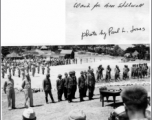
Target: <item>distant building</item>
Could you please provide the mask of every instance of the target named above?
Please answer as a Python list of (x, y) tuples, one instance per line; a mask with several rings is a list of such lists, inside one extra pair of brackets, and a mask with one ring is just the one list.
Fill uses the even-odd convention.
[(61, 50), (60, 55), (60, 57), (67, 59), (74, 59), (75, 58), (75, 54), (73, 50)]

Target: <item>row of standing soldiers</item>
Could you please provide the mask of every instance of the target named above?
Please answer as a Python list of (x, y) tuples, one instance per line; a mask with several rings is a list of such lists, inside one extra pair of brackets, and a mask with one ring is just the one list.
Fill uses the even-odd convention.
[[(143, 63), (145, 64), (133, 64), (130, 71), (129, 67), (126, 65), (125, 64), (123, 70), (122, 75), (122, 79), (125, 80), (129, 79), (129, 73), (131, 70), (131, 78), (139, 78), (137, 79), (142, 78), (144, 78), (148, 76), (148, 73), (150, 69), (149, 68), (147, 64), (148, 63)], [(97, 77), (97, 81), (101, 80), (102, 78), (103, 80), (103, 73), (104, 69), (101, 64), (97, 69), (96, 73)], [(117, 81), (121, 80), (120, 76), (120, 72), (121, 72), (119, 67), (117, 64), (114, 70), (115, 71), (114, 76), (115, 81)], [(109, 65), (108, 65), (106, 69), (106, 72), (105, 81), (108, 82), (111, 80), (111, 69)]]
[(65, 100), (68, 100), (68, 102), (72, 102), (72, 99), (75, 99), (75, 94), (77, 90), (77, 85), (79, 89), (80, 101), (84, 101), (83, 97), (86, 97), (87, 91), (88, 89), (88, 94), (89, 100), (91, 100), (93, 96), (93, 94), (95, 87), (95, 78), (94, 74), (92, 70), (88, 70), (88, 72), (85, 72), (81, 71), (80, 76), (78, 79), (78, 81), (75, 75), (75, 71), (73, 71), (69, 72), (69, 76), (66, 72), (65, 75), (65, 76), (62, 80), (62, 76), (60, 73), (58, 76), (58, 80), (56, 82), (57, 91), (58, 97), (58, 101), (62, 101), (62, 96), (64, 93)]
[(2, 78), (4, 78), (7, 73), (13, 76), (15, 76), (16, 70), (17, 70), (18, 75), (19, 79), (21, 77), (23, 81), (25, 77), (25, 74), (31, 72), (33, 77), (35, 76), (36, 70), (38, 74), (40, 74), (40, 70), (44, 76), (45, 73), (50, 73), (50, 67), (49, 65), (41, 64), (43, 65), (39, 64), (36, 64), (32, 63), (34, 64), (27, 63), (26, 65), (20, 64), (22, 65), (14, 65), (16, 64), (9, 66), (2, 65)]

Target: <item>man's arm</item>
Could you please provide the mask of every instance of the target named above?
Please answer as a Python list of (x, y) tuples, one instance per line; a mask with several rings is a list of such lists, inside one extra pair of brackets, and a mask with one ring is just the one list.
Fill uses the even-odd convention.
[(22, 85), (22, 89), (24, 89), (25, 85), (25, 81), (23, 81)]
[(4, 92), (6, 95), (6, 90), (7, 82), (5, 80), (3, 87)]

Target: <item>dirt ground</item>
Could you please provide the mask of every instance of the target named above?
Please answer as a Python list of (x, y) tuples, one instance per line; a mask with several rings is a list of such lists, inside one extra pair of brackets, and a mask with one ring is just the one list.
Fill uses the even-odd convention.
[[(83, 99), (86, 101), (82, 102), (79, 102), (79, 94), (77, 89), (76, 95), (76, 99), (74, 99), (72, 103), (68, 103), (67, 101), (57, 102), (57, 93), (56, 91), (52, 91), (54, 99), (55, 99), (56, 103), (51, 103), (50, 97), (49, 99), (50, 103), (49, 104), (45, 104), (44, 92), (33, 93), (34, 102), (34, 106), (33, 108), (36, 113), (37, 119), (40, 120), (68, 120), (67, 118), (70, 111), (76, 109), (80, 109), (84, 111), (87, 117), (87, 120), (107, 120), (109, 116), (110, 112), (111, 112), (114, 110), (113, 106), (112, 97), (109, 97), (109, 101), (108, 103), (105, 99), (105, 105), (103, 108), (99, 98), (100, 97), (99, 92), (99, 87), (97, 87), (95, 90), (93, 100), (89, 101), (87, 96)], [(16, 107), (17, 109), (9, 111), (7, 108), (7, 99), (5, 94), (2, 94), (2, 120), (21, 120), (22, 114), (25, 108), (23, 107), (24, 105), (24, 93), (22, 92), (16, 92)], [(122, 101), (120, 96), (119, 95), (116, 99), (116, 107), (122, 105)], [(108, 89), (117, 89), (121, 88), (122, 89), (127, 86), (109, 86)], [(148, 84), (144, 86), (147, 90), (148, 91), (150, 91), (150, 84), (149, 86)], [(132, 83), (134, 82), (139, 83), (135, 79)], [(102, 84), (97, 84), (97, 86), (99, 86)], [(63, 101), (64, 100), (64, 96), (62, 96)], [(150, 81), (148, 80), (144, 81), (146, 82)]]

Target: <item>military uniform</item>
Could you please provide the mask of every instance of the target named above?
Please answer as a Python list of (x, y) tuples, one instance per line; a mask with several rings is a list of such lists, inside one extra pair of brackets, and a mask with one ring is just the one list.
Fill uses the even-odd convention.
[(84, 97), (88, 96), (87, 95), (87, 88), (88, 90), (87, 81), (87, 72), (85, 70), (84, 73), (85, 84)]
[[(33, 95), (31, 87), (31, 80), (29, 75), (27, 76), (26, 74), (26, 78), (23, 80), (22, 87), (24, 89), (25, 99), (24, 106), (26, 107), (29, 106), (27, 107), (32, 107), (33, 105)], [(28, 106), (27, 104), (28, 101)]]
[(34, 78), (35, 74), (35, 66), (33, 64), (32, 69), (32, 75)]
[[(45, 99), (47, 104), (48, 102), (48, 94), (49, 94), (52, 101), (53, 103), (54, 101), (51, 89), (52, 89), (52, 87), (51, 82), (49, 78), (47, 78), (48, 74), (46, 75), (46, 79), (44, 79), (42, 84), (44, 92), (45, 92)], [(49, 75), (49, 77), (50, 77), (50, 76)]]
[(58, 79), (59, 78), (56, 82), (57, 91), (58, 99), (59, 102), (62, 101), (62, 97), (64, 85), (63, 82), (64, 84), (62, 77), (62, 75), (58, 75)]
[(64, 88), (63, 89), (65, 100), (67, 100), (67, 83), (68, 75), (69, 74), (65, 73), (65, 78), (63, 80)]
[(85, 88), (85, 79), (83, 75), (83, 72), (81, 72), (81, 75), (78, 79), (78, 85), (79, 89), (80, 101), (85, 101), (83, 100)]
[(47, 74), (50, 74), (50, 67), (48, 65), (47, 70)]
[(15, 76), (15, 71), (16, 69), (15, 64), (12, 68), (13, 76)]
[(72, 72), (70, 72), (69, 75), (70, 75), (67, 80), (67, 97), (69, 102), (72, 102), (72, 91), (73, 83)]
[(88, 84), (89, 96), (89, 100), (91, 100), (93, 96), (94, 86), (95, 88), (94, 84), (95, 86), (95, 81), (94, 76), (90, 73), (92, 72), (88, 72), (87, 82)]
[(7, 94), (8, 106), (9, 109), (14, 109), (15, 107), (15, 96), (14, 85), (14, 81), (11, 77), (10, 80), (5, 81), (4, 83), (4, 87), (3, 88), (5, 93)]
[(106, 81), (109, 82), (110, 82), (111, 78), (111, 69), (109, 65), (106, 70)]
[(75, 71), (73, 71), (73, 88), (72, 92), (73, 90), (72, 97), (75, 98), (75, 94), (77, 89), (77, 79), (75, 75)]
[(45, 67), (46, 66), (42, 65), (42, 72), (43, 76), (45, 72)]
[(119, 78), (120, 81), (120, 70), (118, 66), (116, 66), (115, 71), (115, 80), (116, 82)]

